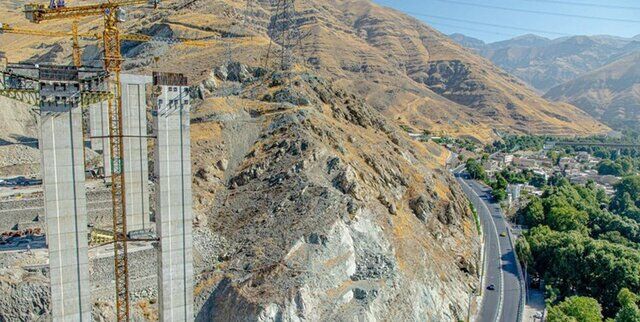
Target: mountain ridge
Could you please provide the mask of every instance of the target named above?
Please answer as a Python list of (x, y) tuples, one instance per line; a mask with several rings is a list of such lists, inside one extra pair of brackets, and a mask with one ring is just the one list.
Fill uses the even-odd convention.
[[(640, 50), (640, 44), (637, 39), (606, 35), (587, 36), (583, 35), (567, 36), (551, 39), (530, 34), (505, 40), (472, 47), (476, 52), (543, 93), (554, 87), (612, 62), (619, 58), (636, 50)], [(453, 41), (464, 39), (457, 33)]]
[(637, 128), (640, 121), (640, 52), (633, 52), (617, 60), (549, 90), (544, 96), (549, 99), (568, 102), (581, 107), (591, 115), (604, 121), (612, 126), (624, 128)]
[(597, 119), (603, 121), (608, 125), (622, 129), (638, 129), (637, 119), (638, 111), (636, 107), (640, 102), (635, 83), (615, 78), (614, 74), (626, 68), (630, 71), (634, 71), (636, 53), (640, 53), (640, 42), (637, 37), (629, 38), (607, 35), (562, 37), (546, 41), (523, 43), (521, 37), (490, 44), (470, 43), (464, 35), (457, 34), (451, 38), (460, 43), (472, 45), (470, 48), (521, 79), (549, 99), (573, 104)]
[[(497, 138), (499, 133), (520, 133), (566, 135), (584, 135), (595, 132), (604, 134), (608, 129), (574, 107), (568, 105), (548, 102), (523, 84), (486, 60), (459, 46), (439, 32), (421, 22), (398, 11), (376, 5), (366, 0), (332, 0), (325, 3), (316, 0), (300, 4), (298, 24), (305, 36), (297, 50), (307, 66), (327, 78), (352, 88), (370, 104), (388, 116), (418, 132), (425, 130), (443, 135), (475, 137), (479, 141), (488, 142)], [(218, 0), (210, 3), (198, 3), (199, 16), (192, 14), (193, 4), (187, 4), (182, 10), (152, 15), (160, 20), (152, 21), (150, 19), (126, 22), (125, 26), (134, 30), (157, 31), (149, 26), (162, 24), (166, 34), (187, 37), (223, 37), (236, 25), (242, 24), (242, 6)], [(210, 58), (212, 53), (225, 54), (216, 49), (186, 50), (192, 62), (186, 65), (175, 55), (160, 46), (145, 44), (133, 47), (125, 54), (129, 60), (124, 67), (145, 71), (150, 71), (151, 55), (136, 48), (145, 48), (161, 57), (161, 66), (180, 67), (193, 71), (194, 80), (203, 80), (206, 76), (201, 71), (210, 69), (212, 63), (220, 63), (220, 58)], [(234, 53), (251, 65), (264, 64), (263, 58), (270, 40), (263, 32), (269, 24), (266, 1), (259, 1), (254, 13), (249, 17), (251, 27), (240, 34), (251, 34), (254, 46), (237, 47)], [(92, 61), (99, 61), (99, 57), (87, 57)], [(0, 43), (0, 50), (8, 49)], [(96, 28), (88, 25), (82, 28)]]

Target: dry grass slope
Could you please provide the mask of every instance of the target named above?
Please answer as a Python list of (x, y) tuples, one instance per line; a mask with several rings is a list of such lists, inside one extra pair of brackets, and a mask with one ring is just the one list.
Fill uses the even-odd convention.
[[(439, 32), (416, 20), (396, 11), (373, 4), (367, 0), (308, 0), (300, 3), (298, 23), (305, 36), (297, 53), (302, 59), (301, 67), (313, 70), (327, 79), (351, 88), (384, 114), (416, 129), (451, 135), (471, 135), (484, 142), (496, 137), (496, 131), (507, 132), (566, 135), (581, 135), (605, 132), (609, 130), (580, 110), (568, 104), (550, 103), (486, 60), (461, 47)], [(265, 32), (270, 16), (266, 0), (257, 1), (250, 15), (248, 28), (243, 27), (243, 2), (225, 0), (199, 1), (165, 1), (161, 10), (130, 9), (126, 30), (213, 40), (228, 36), (250, 36), (245, 39), (231, 38), (233, 58), (253, 66), (263, 65), (269, 39)], [(194, 48), (149, 44), (131, 48), (125, 68), (150, 71), (154, 55), (160, 57), (159, 67), (164, 70), (186, 72), (195, 81), (205, 79), (213, 66), (217, 66), (226, 59), (225, 47), (221, 45), (208, 48)], [(8, 52), (9, 59), (15, 61), (46, 52), (53, 52), (47, 58), (56, 61), (69, 61), (69, 41), (54, 47), (62, 40), (4, 34), (0, 50)], [(1, 0), (3, 19), (11, 24), (38, 28), (70, 29), (69, 24), (58, 22), (32, 27), (22, 18), (15, 0)], [(81, 22), (81, 30), (98, 30), (99, 19), (86, 19)], [(96, 61), (100, 58), (94, 55), (85, 59)], [(87, 47), (93, 47), (92, 42), (86, 42)]]

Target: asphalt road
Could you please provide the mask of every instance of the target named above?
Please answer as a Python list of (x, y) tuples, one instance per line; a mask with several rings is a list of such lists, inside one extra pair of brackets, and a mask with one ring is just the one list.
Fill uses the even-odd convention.
[[(474, 205), (481, 220), (485, 241), (485, 263), (484, 286), (481, 308), (476, 321), (485, 322), (499, 321), (504, 322), (518, 322), (518, 309), (524, 309), (524, 301), (523, 280), (518, 271), (518, 265), (514, 248), (511, 243), (508, 235), (504, 237), (500, 236), (501, 233), (507, 233), (507, 224), (498, 203), (494, 202), (491, 193), (491, 189), (473, 180), (466, 179), (465, 174), (456, 174), (456, 177), (468, 198)], [(495, 290), (486, 289), (490, 285), (495, 285)]]

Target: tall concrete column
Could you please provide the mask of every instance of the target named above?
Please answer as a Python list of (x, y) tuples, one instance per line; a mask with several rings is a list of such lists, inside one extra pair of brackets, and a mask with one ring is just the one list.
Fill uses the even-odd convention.
[(152, 80), (149, 76), (122, 74), (121, 78), (123, 123), (123, 142), (125, 162), (124, 163), (127, 219), (127, 227), (129, 231), (152, 228), (149, 221), (148, 162), (146, 99), (146, 84), (150, 84)]
[(91, 147), (94, 150), (102, 153), (103, 174), (105, 178), (105, 182), (110, 183), (111, 181), (111, 158), (109, 132), (109, 127), (108, 102), (100, 102), (89, 107)]
[(42, 101), (40, 108), (40, 144), (47, 230), (51, 287), (51, 312), (53, 321), (91, 321), (91, 305), (87, 245), (87, 220), (83, 154), (82, 116), (81, 109), (73, 98), (79, 91), (79, 82), (51, 81), (41, 81), (40, 90)]
[(190, 155), (190, 105), (187, 93), (186, 80), (182, 75), (170, 74), (154, 74), (154, 82), (161, 90), (154, 113), (154, 129), (157, 136), (157, 143), (154, 150), (156, 175), (158, 179), (157, 186), (157, 202), (156, 227), (160, 240), (158, 258), (159, 312), (161, 321), (193, 321), (193, 278), (191, 172)]

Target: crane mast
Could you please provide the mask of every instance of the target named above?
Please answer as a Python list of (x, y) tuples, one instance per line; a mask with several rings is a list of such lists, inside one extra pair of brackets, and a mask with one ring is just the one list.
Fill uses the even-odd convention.
[(114, 95), (113, 99), (108, 101), (108, 109), (110, 136), (110, 144), (112, 179), (111, 191), (112, 195), (114, 242), (114, 257), (117, 321), (129, 321), (129, 280), (127, 246), (126, 211), (125, 175), (123, 170), (124, 154), (122, 130), (122, 93), (120, 79), (120, 75), (122, 60), (120, 49), (120, 44), (117, 15), (117, 10), (111, 9), (105, 9), (105, 23), (103, 35), (104, 53), (104, 63), (105, 69), (112, 77), (109, 83), (111, 91)]

